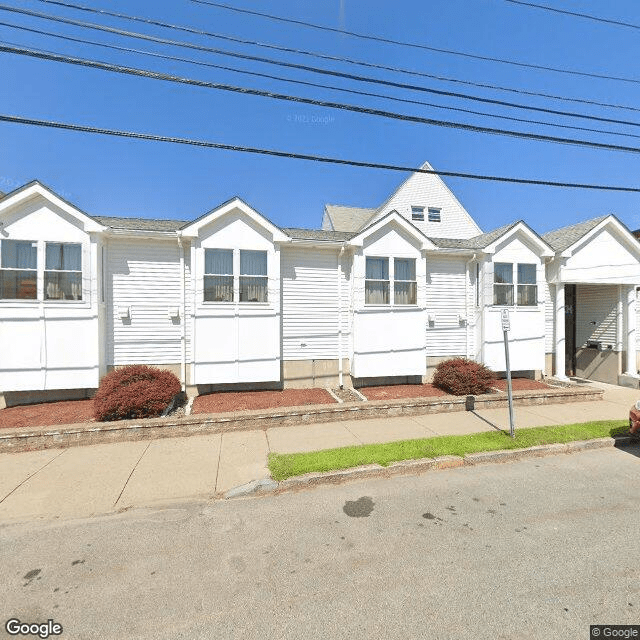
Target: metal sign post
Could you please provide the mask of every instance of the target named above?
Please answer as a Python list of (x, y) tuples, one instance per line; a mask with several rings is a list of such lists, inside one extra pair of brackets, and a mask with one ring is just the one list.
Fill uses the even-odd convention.
[(513, 408), (512, 387), (511, 374), (509, 356), (508, 333), (510, 329), (510, 325), (509, 310), (504, 308), (501, 312), (501, 318), (504, 341), (507, 385), (509, 413), (510, 433), (511, 437), (515, 439), (515, 429)]

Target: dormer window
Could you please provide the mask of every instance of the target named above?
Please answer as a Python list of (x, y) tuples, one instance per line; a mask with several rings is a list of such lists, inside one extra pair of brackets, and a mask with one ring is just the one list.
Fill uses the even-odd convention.
[(412, 206), (411, 209), (411, 219), (414, 221), (424, 221), (424, 207)]
[(441, 222), (441, 209), (439, 208), (431, 208), (431, 206), (428, 210), (428, 221), (431, 222)]

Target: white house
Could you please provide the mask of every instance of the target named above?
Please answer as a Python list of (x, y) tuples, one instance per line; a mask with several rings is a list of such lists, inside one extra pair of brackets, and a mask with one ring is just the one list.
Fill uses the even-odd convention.
[(96, 216), (88, 215), (36, 181), (0, 198), (0, 391), (6, 404), (89, 395), (110, 368), (141, 362), (173, 369), (191, 394), (223, 388), (261, 388), (362, 385), (385, 381), (428, 381), (438, 362), (456, 355), (475, 359), (498, 371), (505, 370), (500, 314), (503, 308), (511, 310), (511, 368), (535, 377), (568, 375), (638, 386), (636, 292), (640, 285), (640, 244), (613, 214), (540, 235), (521, 220), (484, 234), (439, 176), (414, 173), (377, 209), (326, 205), (321, 229), (279, 228), (238, 197), (222, 204), (192, 222)]

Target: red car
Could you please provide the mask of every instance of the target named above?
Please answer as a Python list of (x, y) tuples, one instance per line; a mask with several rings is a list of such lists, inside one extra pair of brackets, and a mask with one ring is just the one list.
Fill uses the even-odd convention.
[(640, 401), (638, 401), (630, 408), (629, 419), (630, 433), (633, 438), (640, 438)]

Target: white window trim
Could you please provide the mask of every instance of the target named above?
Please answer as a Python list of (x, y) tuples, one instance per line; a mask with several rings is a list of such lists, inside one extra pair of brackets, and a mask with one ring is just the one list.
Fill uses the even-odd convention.
[[(404, 307), (413, 307), (417, 306), (417, 262), (415, 258), (407, 258), (395, 257), (392, 258), (393, 264), (393, 306)], [(395, 285), (396, 281), (395, 274), (395, 263), (396, 259), (401, 260), (406, 260), (413, 261), (415, 279), (411, 280), (406, 280), (398, 279), (397, 282), (402, 283), (413, 283), (415, 286), (415, 302), (411, 303), (404, 304), (395, 302), (395, 294), (396, 296)]]
[[(523, 311), (528, 310), (537, 310), (539, 306), (540, 302), (538, 295), (538, 264), (527, 262), (506, 262), (498, 261), (494, 263), (494, 273), (492, 285), (492, 302), (491, 306), (502, 308), (516, 308)], [(536, 293), (536, 302), (532, 305), (522, 305), (517, 303), (518, 286), (534, 286)], [(536, 283), (518, 283), (518, 272), (517, 268), (519, 264), (526, 265), (531, 265), (535, 266), (536, 278)], [(510, 264), (512, 271), (512, 283), (496, 283), (495, 278), (495, 264)], [(512, 296), (513, 300), (512, 304), (497, 304), (495, 301), (495, 286), (500, 286), (504, 287), (509, 286), (512, 288)]]
[[(365, 275), (364, 280), (364, 306), (367, 308), (374, 308), (387, 309), (391, 307), (396, 307), (405, 309), (418, 308), (418, 289), (417, 285), (418, 271), (417, 259), (413, 257), (395, 256), (365, 255), (364, 271)], [(399, 282), (415, 282), (416, 286), (416, 302), (411, 304), (395, 304), (395, 261), (396, 257), (400, 260), (414, 260), (416, 275), (416, 280), (412, 281), (406, 280), (399, 280)], [(388, 282), (389, 286), (389, 303), (366, 303), (366, 290), (367, 282)], [(366, 278), (366, 258), (377, 259), (384, 259), (388, 260), (388, 280), (370, 279)]]
[[(427, 221), (434, 223), (440, 223), (442, 220), (442, 212), (441, 208), (435, 207), (428, 207), (427, 216)], [(437, 215), (437, 219), (431, 219), (432, 214)]]
[(411, 221), (425, 221), (425, 206), (411, 206)]
[[(12, 238), (0, 238), (0, 252), (2, 240), (15, 240), (19, 242), (28, 242), (36, 244), (36, 298), (0, 298), (0, 305), (13, 307), (25, 305), (32, 306), (42, 304), (52, 307), (57, 305), (68, 306), (91, 306), (91, 278), (87, 276), (86, 271), (87, 265), (91, 265), (90, 249), (85, 242), (50, 239), (44, 240), (38, 240), (10, 237)], [(44, 293), (44, 281), (46, 254), (46, 243), (79, 244), (81, 249), (81, 268), (82, 298), (78, 300), (46, 299)]]
[[(213, 246), (211, 247), (202, 247), (202, 273), (201, 278), (202, 288), (202, 292), (200, 296), (200, 304), (204, 306), (211, 306), (231, 308), (238, 307), (259, 307), (264, 308), (273, 306), (272, 298), (273, 294), (269, 285), (271, 279), (269, 275), (271, 259), (269, 250), (263, 249), (234, 248), (219, 246)], [(209, 274), (205, 273), (206, 263), (205, 252), (208, 250), (221, 250), (232, 251), (233, 269), (233, 274), (228, 274), (233, 277), (233, 301), (213, 301), (204, 299), (204, 278), (207, 276), (214, 276), (217, 274)], [(267, 302), (258, 302), (240, 301), (240, 278), (244, 274), (240, 274), (240, 251), (260, 251), (267, 254), (267, 276), (247, 276), (245, 273), (245, 277), (257, 277), (266, 279), (267, 289)]]
[[(72, 302), (80, 303), (84, 302), (85, 293), (84, 282), (84, 271), (83, 267), (84, 263), (83, 254), (83, 247), (82, 243), (76, 242), (54, 241), (46, 240), (43, 243), (43, 262), (42, 279), (43, 283), (42, 292), (43, 302), (48, 303), (54, 302), (66, 304)], [(80, 273), (81, 291), (81, 298), (78, 300), (71, 299), (49, 298), (46, 297), (46, 292), (45, 277), (47, 273)], [(46, 268), (46, 248), (48, 244), (75, 245), (79, 245), (80, 249), (80, 256), (81, 266), (80, 270), (66, 270), (60, 269), (58, 270)]]

